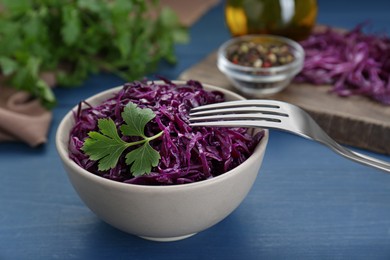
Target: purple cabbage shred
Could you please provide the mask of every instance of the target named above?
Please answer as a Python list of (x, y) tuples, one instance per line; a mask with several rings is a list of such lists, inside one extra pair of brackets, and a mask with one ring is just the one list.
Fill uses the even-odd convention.
[[(245, 161), (252, 153), (263, 136), (263, 130), (253, 136), (244, 128), (189, 127), (189, 112), (191, 108), (206, 104), (224, 102), (224, 94), (216, 91), (206, 91), (200, 82), (191, 80), (184, 84), (175, 84), (165, 79), (163, 84), (156, 84), (152, 82), (138, 82), (126, 83), (121, 90), (98, 106), (92, 106), (84, 102), (80, 103), (79, 108), (74, 114), (75, 124), (70, 133), (69, 150), (69, 157), (87, 171), (112, 180), (126, 183), (146, 185), (172, 185), (190, 183), (205, 180), (224, 173), (234, 168)], [(98, 170), (96, 161), (92, 161), (81, 149), (89, 131), (98, 131), (97, 124), (98, 119), (110, 117), (119, 127), (123, 122), (121, 115), (124, 107), (130, 101), (142, 108), (151, 108), (157, 116), (145, 126), (145, 135), (151, 136), (163, 130), (163, 136), (149, 143), (161, 154), (161, 159), (157, 167), (153, 167), (151, 174), (133, 177), (129, 171), (130, 167), (125, 164), (125, 152), (114, 169), (103, 171)], [(122, 136), (123, 140), (130, 141), (132, 137)]]
[(390, 105), (390, 39), (384, 35), (367, 34), (363, 32), (363, 25), (359, 25), (349, 32), (343, 32), (329, 28), (322, 31), (313, 32), (309, 38), (300, 42), (305, 50), (305, 60), (303, 70), (295, 79), (296, 82), (302, 82), (311, 83), (316, 85), (329, 84), (333, 86), (331, 91), (341, 96), (362, 95), (386, 105)]

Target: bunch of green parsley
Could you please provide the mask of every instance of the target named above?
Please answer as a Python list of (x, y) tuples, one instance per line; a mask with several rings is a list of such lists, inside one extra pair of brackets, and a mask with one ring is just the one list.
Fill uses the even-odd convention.
[(128, 0), (14, 0), (2, 0), (0, 6), (0, 73), (8, 80), (11, 87), (29, 92), (40, 100), (48, 108), (52, 108), (56, 103), (56, 98), (47, 83), (40, 78), (41, 74), (45, 72), (51, 72), (55, 74), (58, 85), (65, 86), (75, 86), (79, 84), (90, 74), (103, 70), (114, 73), (126, 80), (135, 80), (154, 70), (159, 62), (163, 60), (175, 63), (174, 45), (177, 40), (185, 40), (187, 36), (186, 31), (179, 23), (176, 15), (171, 9), (161, 8), (158, 1)]

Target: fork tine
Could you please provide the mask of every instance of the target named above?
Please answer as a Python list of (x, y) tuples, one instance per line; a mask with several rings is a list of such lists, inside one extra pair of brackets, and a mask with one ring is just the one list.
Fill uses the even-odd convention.
[(197, 111), (193, 112), (191, 109), (190, 116), (193, 117), (207, 115), (221, 114), (236, 113), (234, 114), (253, 113), (257, 113), (269, 115), (276, 115), (288, 117), (288, 114), (283, 110), (281, 109), (269, 108), (251, 106), (247, 107), (233, 107), (221, 108), (205, 110)]
[(189, 124), (190, 126), (194, 127), (198, 126), (209, 127), (237, 127), (258, 128), (262, 128), (275, 129), (284, 130), (283, 124), (271, 121), (263, 120), (254, 121), (252, 120), (226, 120), (222, 121), (207, 121), (193, 122)]
[[(260, 114), (218, 114), (214, 115), (200, 116), (190, 117), (190, 122), (195, 122), (206, 121), (210, 122), (211, 121), (215, 121), (232, 120), (230, 121), (237, 120), (243, 121), (248, 120), (257, 120), (264, 121), (281, 122), (281, 121), (280, 116), (276, 115), (271, 115), (274, 117), (267, 116)], [(286, 116), (281, 116), (281, 117), (285, 117)]]
[(280, 108), (282, 103), (274, 100), (239, 100), (237, 101), (231, 101), (212, 104), (204, 105), (197, 107), (193, 108), (192, 111), (200, 111), (212, 109), (225, 108), (234, 107), (238, 106), (243, 107), (254, 106), (268, 108)]

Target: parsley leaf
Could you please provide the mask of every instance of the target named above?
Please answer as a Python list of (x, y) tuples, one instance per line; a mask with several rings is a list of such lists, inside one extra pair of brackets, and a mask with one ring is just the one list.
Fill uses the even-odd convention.
[(108, 170), (115, 167), (118, 162), (119, 158), (124, 151), (127, 147), (127, 143), (120, 138), (117, 131), (114, 121), (111, 119), (98, 119), (98, 126), (101, 133), (94, 131), (88, 133), (89, 138), (86, 139), (82, 148), (82, 151), (89, 155), (90, 159), (95, 161), (100, 160), (98, 166), (99, 170), (102, 171)]
[(130, 101), (124, 109), (124, 112), (122, 113), (122, 117), (126, 123), (126, 124), (121, 126), (120, 128), (123, 134), (129, 136), (140, 136), (144, 138), (146, 138), (144, 135), (144, 129), (146, 124), (155, 117), (155, 116), (154, 112), (150, 109), (146, 108), (142, 109), (138, 107), (137, 106), (137, 105), (131, 102)]
[(114, 168), (117, 164), (121, 156), (126, 149), (133, 146), (139, 146), (126, 154), (126, 164), (131, 165), (130, 170), (134, 176), (139, 176), (151, 172), (152, 167), (157, 166), (160, 159), (160, 154), (150, 145), (150, 141), (154, 140), (162, 135), (163, 131), (151, 137), (147, 137), (144, 133), (146, 124), (156, 116), (152, 110), (147, 108), (142, 109), (130, 101), (125, 107), (121, 115), (126, 123), (119, 127), (124, 136), (131, 136), (140, 137), (140, 141), (128, 142), (122, 140), (118, 133), (115, 123), (111, 118), (98, 120), (98, 124), (99, 132), (93, 131), (89, 132), (87, 137), (81, 150), (87, 154), (91, 160), (98, 161), (98, 170), (105, 171)]
[[(160, 154), (150, 146), (149, 142), (145, 142), (142, 146), (130, 152), (126, 155), (126, 164), (130, 165), (131, 164), (132, 164), (131, 169), (133, 176), (139, 176), (146, 172), (147, 173), (151, 171), (151, 168), (157, 166), (160, 159)], [(142, 158), (141, 160), (139, 159)]]

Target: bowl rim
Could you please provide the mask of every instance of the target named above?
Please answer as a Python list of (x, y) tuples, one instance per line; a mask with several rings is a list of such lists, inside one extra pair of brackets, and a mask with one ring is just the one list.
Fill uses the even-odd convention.
[(235, 71), (228, 68), (222, 63), (226, 61), (217, 61), (217, 66), (221, 72), (225, 73), (226, 76), (243, 81), (257, 83), (273, 83), (284, 80), (293, 78), (296, 75), (300, 72), (303, 66), (298, 64), (298, 66), (294, 68), (292, 68), (284, 74), (279, 73), (279, 74), (261, 75), (252, 75), (240, 72)]
[[(291, 39), (281, 36), (274, 35), (268, 34), (250, 34), (232, 38), (223, 43), (218, 49), (217, 53), (218, 61), (221, 65), (229, 69), (244, 72), (249, 72), (270, 73), (274, 74), (288, 72), (293, 69), (302, 66), (304, 61), (305, 52), (302, 46), (297, 42)], [(228, 60), (225, 54), (228, 47), (236, 42), (249, 41), (256, 38), (261, 39), (278, 40), (278, 41), (287, 43), (289, 46), (293, 47), (293, 54), (295, 58), (293, 62), (283, 65), (266, 68), (257, 68), (246, 66), (239, 65), (235, 64)], [(264, 75), (251, 75), (251, 77), (264, 77)]]
[[(143, 192), (157, 192), (155, 191), (171, 192), (185, 189), (186, 190), (202, 186), (205, 187), (223, 181), (233, 175), (239, 174), (241, 169), (255, 160), (259, 160), (256, 155), (260, 155), (265, 153), (267, 144), (269, 139), (269, 131), (264, 128), (264, 136), (256, 147), (251, 155), (242, 163), (229, 171), (215, 177), (201, 181), (190, 183), (174, 185), (162, 185), (158, 186), (152, 185), (143, 185), (120, 182), (108, 179), (97, 175), (82, 168), (69, 158), (68, 153), (67, 144), (69, 140), (69, 131), (64, 130), (66, 125), (69, 121), (74, 122), (74, 112), (78, 110), (78, 105), (75, 106), (67, 112), (58, 125), (55, 138), (56, 148), (63, 164), (65, 164), (77, 174), (103, 186), (108, 186), (120, 189), (130, 189)], [(101, 98), (107, 99), (107, 95), (115, 93), (124, 87), (120, 85), (95, 94), (85, 99), (87, 102)], [(223, 88), (208, 84), (202, 83), (203, 86), (212, 91), (219, 91), (239, 99), (246, 99), (238, 94)], [(185, 83), (188, 81), (180, 80), (173, 80), (172, 83), (177, 84)], [(155, 81), (147, 81), (157, 84), (165, 82), (161, 80)], [(91, 102), (93, 106), (96, 103)]]

